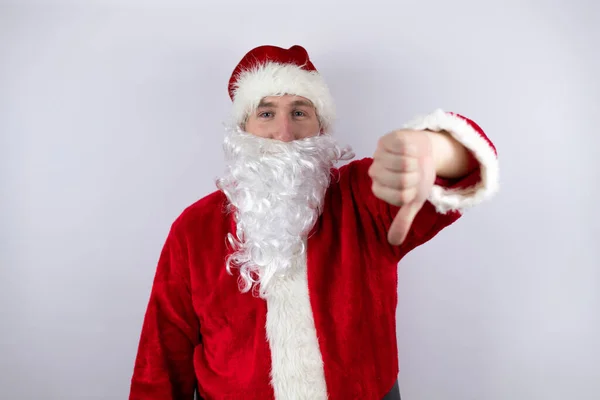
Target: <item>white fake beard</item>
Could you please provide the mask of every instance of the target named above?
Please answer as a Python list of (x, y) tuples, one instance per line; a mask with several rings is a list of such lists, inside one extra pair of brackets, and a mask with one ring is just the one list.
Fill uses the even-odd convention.
[(234, 251), (227, 259), (226, 267), (230, 275), (233, 267), (240, 268), (240, 290), (244, 292), (259, 288), (259, 296), (264, 297), (270, 281), (277, 275), (282, 277), (306, 251), (305, 240), (322, 212), (323, 201), (331, 178), (331, 170), (337, 161), (353, 159), (354, 155), (350, 147), (340, 148), (332, 136), (321, 134), (309, 138), (287, 142), (261, 138), (238, 129), (228, 131), (224, 141), (224, 148), (227, 173), (217, 181), (217, 186), (227, 197), (236, 222), (236, 235), (228, 233), (228, 239)]

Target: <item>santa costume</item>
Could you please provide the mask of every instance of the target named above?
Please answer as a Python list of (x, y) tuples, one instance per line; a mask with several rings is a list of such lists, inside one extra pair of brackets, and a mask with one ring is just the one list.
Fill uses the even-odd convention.
[[(438, 178), (427, 202), (417, 215), (406, 240), (399, 247), (388, 243), (387, 232), (399, 208), (374, 197), (368, 172), (372, 158), (363, 158), (335, 168), (335, 163), (353, 157), (351, 151), (338, 145), (330, 132), (336, 110), (329, 90), (303, 47), (295, 46), (288, 49), (264, 45), (247, 53), (233, 71), (228, 88), (232, 102), (232, 124), (224, 143), (228, 171), (216, 182), (219, 189), (187, 207), (173, 223), (161, 253), (144, 321), (130, 391), (130, 400), (193, 400), (195, 391), (204, 400), (380, 400), (389, 394), (399, 375), (396, 327), (398, 263), (408, 252), (432, 239), (437, 233), (460, 218), (464, 210), (492, 197), (498, 189), (498, 165), (495, 147), (476, 123), (462, 115), (438, 110), (404, 125), (415, 130), (446, 131), (465, 146), (479, 166), (466, 176), (452, 181)], [(311, 138), (285, 143), (256, 137), (244, 131), (246, 117), (264, 97), (289, 94), (308, 98), (315, 106), (324, 133)]]

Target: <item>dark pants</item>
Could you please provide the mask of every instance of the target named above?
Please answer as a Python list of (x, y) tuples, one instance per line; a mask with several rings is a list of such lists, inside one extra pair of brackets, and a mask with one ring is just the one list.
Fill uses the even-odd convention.
[(386, 394), (382, 400), (401, 400), (400, 394), (398, 381), (396, 380), (391, 390)]

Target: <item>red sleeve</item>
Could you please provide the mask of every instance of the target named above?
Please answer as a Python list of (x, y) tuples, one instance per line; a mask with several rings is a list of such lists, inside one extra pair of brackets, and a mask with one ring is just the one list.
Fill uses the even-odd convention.
[(476, 167), (467, 176), (454, 180), (436, 179), (435, 185), (429, 198), (415, 218), (405, 242), (399, 246), (392, 246), (387, 241), (387, 233), (399, 209), (375, 197), (371, 190), (372, 181), (367, 172), (373, 160), (368, 158), (354, 162), (351, 168), (353, 191), (360, 193), (371, 219), (371, 223), (376, 225), (377, 234), (386, 254), (395, 262), (399, 261), (405, 254), (436, 236), (439, 232), (459, 219), (468, 208), (475, 206), (494, 196), (498, 189), (498, 161), (495, 147), (480, 127), (473, 121), (461, 115), (438, 110), (431, 114), (414, 120), (405, 127), (419, 130), (446, 131), (468, 149)]
[(418, 130), (445, 131), (469, 150), (477, 165), (475, 171), (465, 178), (458, 181), (443, 181), (439, 178), (433, 189), (429, 199), (439, 213), (443, 213), (455, 211), (462, 213), (471, 208), (495, 196), (499, 189), (499, 166), (496, 147), (480, 126), (472, 120), (459, 114), (437, 110), (431, 114), (416, 118), (405, 126), (409, 128)]
[(129, 400), (193, 400), (196, 384), (193, 362), (194, 348), (200, 343), (199, 324), (192, 305), (189, 276), (184, 249), (178, 242), (175, 234), (172, 229), (167, 239), (160, 256), (143, 324), (131, 383)]

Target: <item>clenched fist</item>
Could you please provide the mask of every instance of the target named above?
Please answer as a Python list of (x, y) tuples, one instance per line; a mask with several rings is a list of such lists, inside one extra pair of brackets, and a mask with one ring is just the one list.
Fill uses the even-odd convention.
[(428, 131), (396, 130), (382, 137), (373, 156), (374, 160), (369, 170), (369, 175), (372, 180), (372, 190), (375, 196), (387, 203), (401, 207), (393, 222), (388, 233), (388, 241), (393, 245), (401, 245), (406, 238), (415, 217), (426, 201), (433, 187), (436, 176), (436, 166), (434, 161), (432, 139)]

